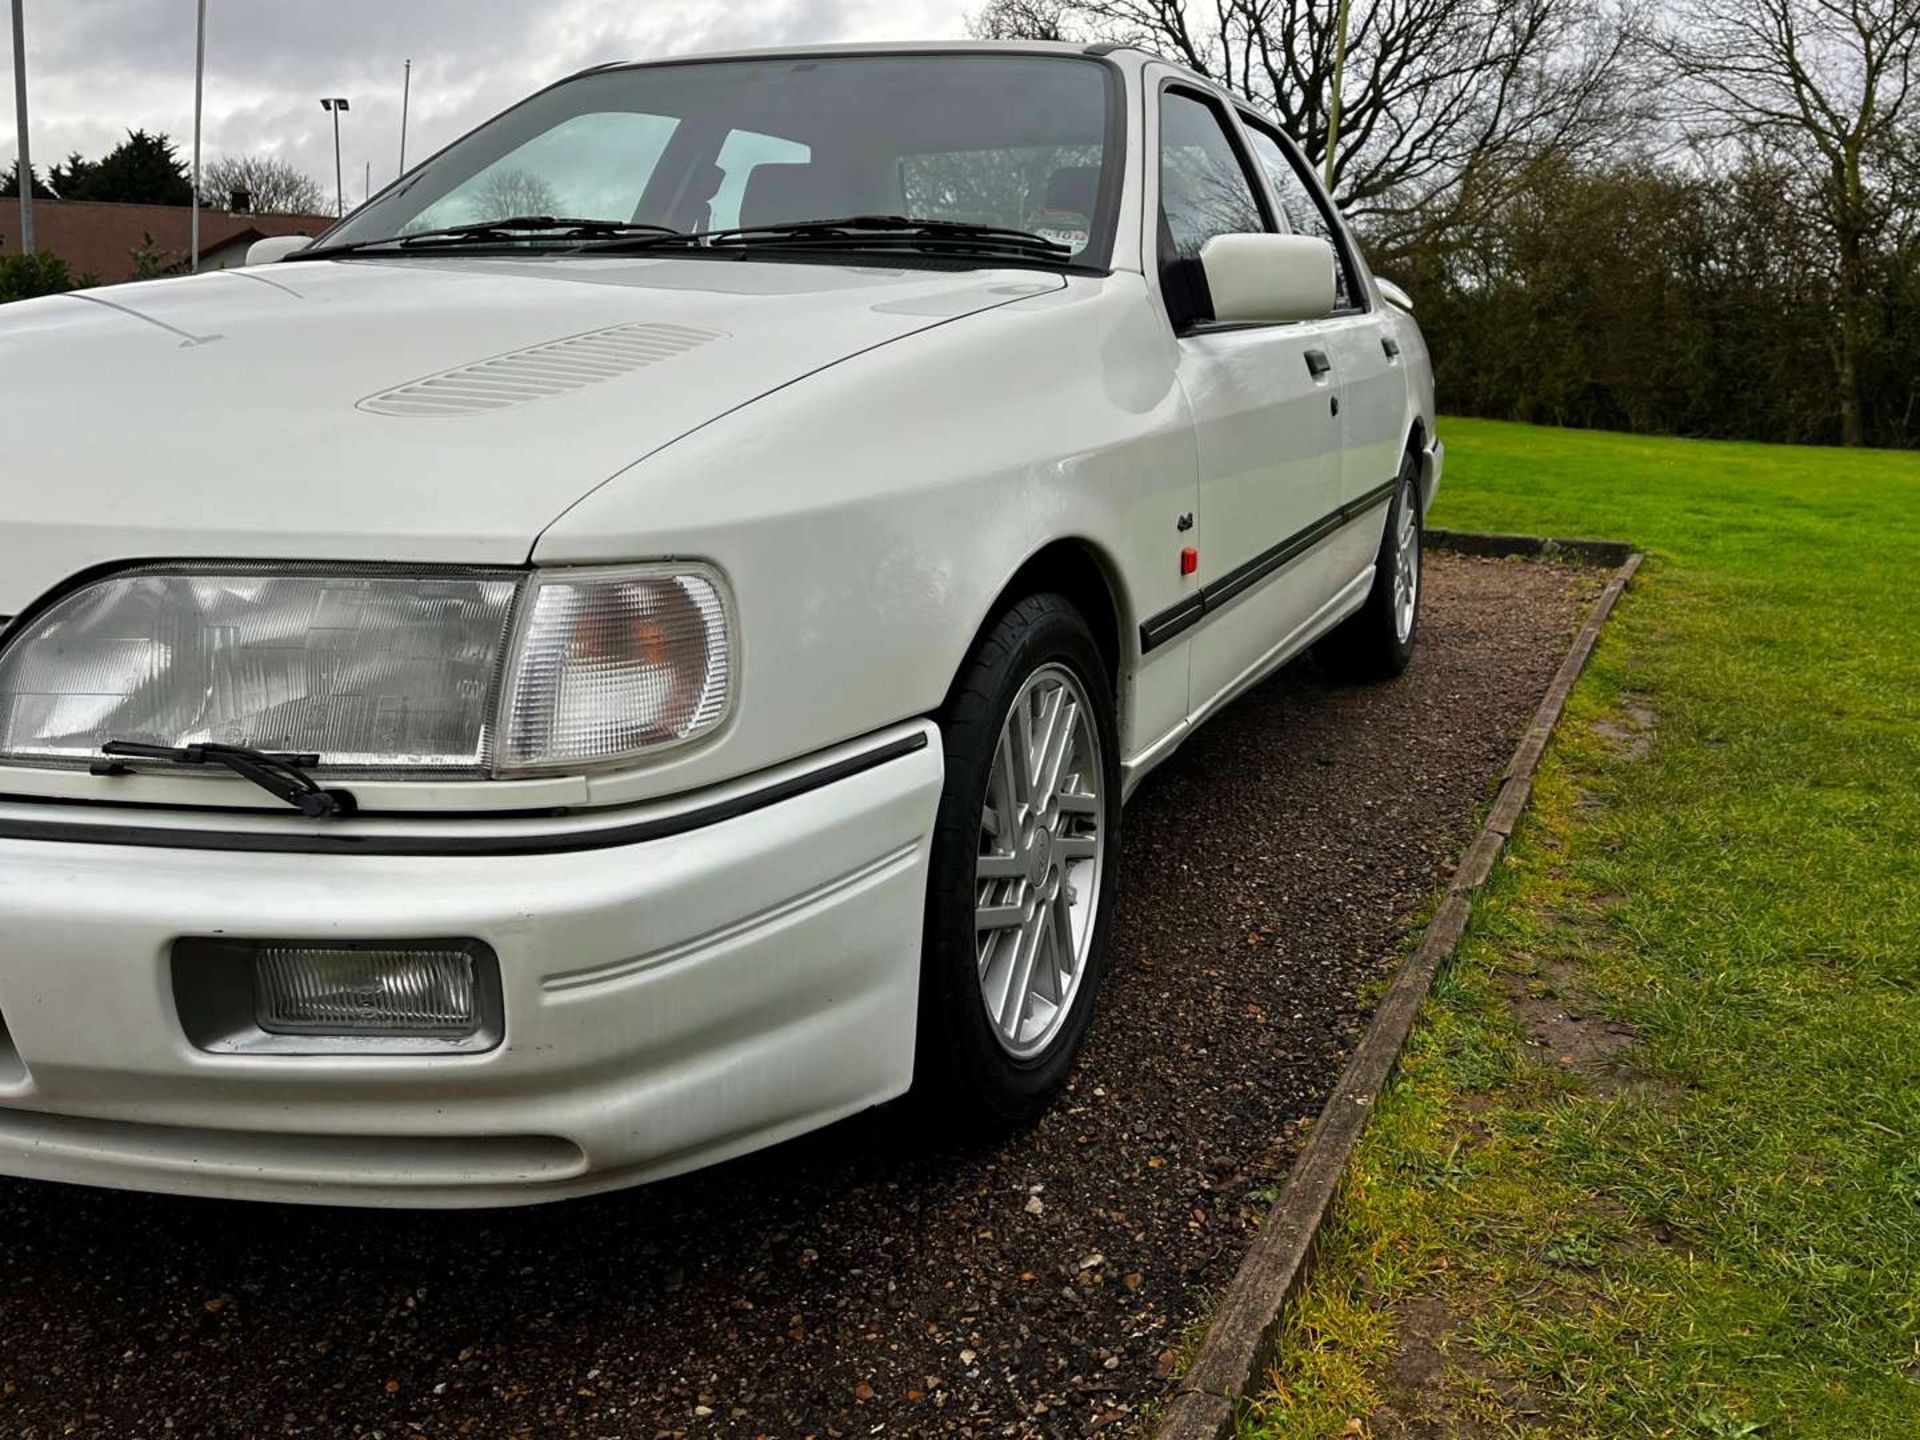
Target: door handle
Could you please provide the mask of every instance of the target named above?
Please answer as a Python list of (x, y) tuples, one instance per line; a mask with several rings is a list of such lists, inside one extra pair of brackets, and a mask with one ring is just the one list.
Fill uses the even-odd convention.
[(1393, 337), (1382, 335), (1381, 340), (1382, 347), (1386, 356), (1390, 359), (1397, 359), (1401, 352), (1399, 343)]
[(1309, 348), (1304, 353), (1305, 362), (1312, 376), (1317, 380), (1328, 374), (1333, 367), (1326, 351), (1316, 348)]

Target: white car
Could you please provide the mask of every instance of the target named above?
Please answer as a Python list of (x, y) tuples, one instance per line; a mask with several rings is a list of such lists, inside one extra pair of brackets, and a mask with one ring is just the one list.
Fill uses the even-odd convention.
[(783, 1139), (920, 1087), (964, 1117), (1017, 1124), (1060, 1089), (1087, 1030), (1110, 941), (1123, 797), (1210, 714), (1303, 649), (1355, 677), (1397, 673), (1416, 643), (1421, 519), (1441, 474), (1427, 353), (1401, 293), (1376, 280), (1294, 144), (1247, 106), (1174, 64), (1124, 47), (937, 45), (816, 49), (598, 68), (547, 88), (423, 163), (302, 252), (266, 241), (252, 268), (33, 300), (0, 315), (0, 1172), (164, 1192), (366, 1204), (481, 1205), (566, 1197), (675, 1173)]

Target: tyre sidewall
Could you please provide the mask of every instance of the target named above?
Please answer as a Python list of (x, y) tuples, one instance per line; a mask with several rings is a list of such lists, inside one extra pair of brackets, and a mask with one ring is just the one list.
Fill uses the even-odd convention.
[[(1420, 551), (1424, 538), (1424, 526), (1418, 498), (1418, 470), (1413, 456), (1409, 454), (1396, 481), (1394, 496), (1388, 512), (1381, 550), (1377, 593), (1384, 640), (1391, 653), (1394, 670), (1403, 669), (1410, 662), (1418, 640), (1421, 621), (1421, 602), (1424, 597), (1424, 559)], [(1398, 533), (1403, 516), (1410, 506), (1413, 513), (1417, 574), (1414, 611), (1406, 638), (1402, 641), (1397, 633), (1397, 621), (1394, 611), (1394, 592), (1399, 573)]]
[[(1041, 595), (1019, 602), (988, 629), (964, 668), (941, 719), (947, 771), (933, 840), (924, 942), (919, 1034), (919, 1080), (985, 1122), (1027, 1122), (1063, 1086), (1090, 1024), (1106, 962), (1117, 886), (1120, 827), (1120, 786), (1113, 684), (1085, 622), (1063, 596)], [(1050, 662), (1073, 670), (1090, 700), (1102, 754), (1105, 847), (1099, 896), (1084, 973), (1067, 1019), (1044, 1052), (1023, 1061), (1001, 1048), (982, 1000), (977, 976), (976, 869), (982, 813), (1001, 727), (1025, 679)]]

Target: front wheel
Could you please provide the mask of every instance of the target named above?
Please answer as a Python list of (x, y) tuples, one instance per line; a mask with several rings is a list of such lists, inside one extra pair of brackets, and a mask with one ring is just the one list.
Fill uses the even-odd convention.
[(1407, 452), (1388, 511), (1370, 593), (1360, 609), (1315, 644), (1315, 655), (1321, 666), (1340, 678), (1364, 680), (1388, 679), (1403, 672), (1411, 660), (1417, 639), (1422, 581), (1422, 524), (1417, 453)]
[(1120, 810), (1117, 736), (1111, 680), (1083, 618), (1058, 595), (1038, 595), (1017, 603), (994, 623), (967, 662), (941, 721), (947, 771), (934, 840), (923, 959), (919, 1079), (924, 1090), (968, 1118), (1003, 1124), (1027, 1122), (1062, 1088), (1088, 1028), (1106, 958), (1115, 887)]

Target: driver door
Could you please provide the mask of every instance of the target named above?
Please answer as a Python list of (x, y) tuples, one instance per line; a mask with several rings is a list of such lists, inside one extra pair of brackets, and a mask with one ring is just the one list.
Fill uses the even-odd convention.
[(1191, 642), (1189, 716), (1196, 719), (1268, 669), (1329, 602), (1326, 572), (1318, 553), (1339, 511), (1342, 382), (1322, 322), (1221, 325), (1211, 320), (1198, 256), (1212, 235), (1278, 230), (1231, 113), (1216, 97), (1168, 78), (1158, 91), (1159, 229), (1161, 282), (1178, 335), (1177, 375), (1192, 410), (1201, 482), (1196, 544), (1205, 610)]

